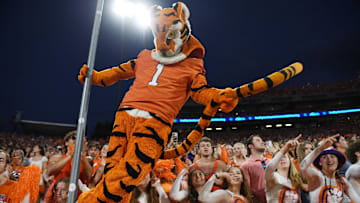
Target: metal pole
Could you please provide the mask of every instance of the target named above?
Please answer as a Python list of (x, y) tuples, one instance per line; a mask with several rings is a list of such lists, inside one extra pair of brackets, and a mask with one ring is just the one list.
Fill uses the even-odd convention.
[(97, 5), (93, 27), (90, 47), (88, 59), (87, 65), (88, 64), (87, 76), (85, 80), (82, 96), (80, 111), (78, 122), (77, 130), (76, 143), (73, 158), (71, 173), (69, 189), (68, 203), (72, 203), (76, 202), (77, 192), (77, 184), (79, 176), (80, 165), (81, 159), (81, 155), (83, 143), (83, 138), (85, 134), (85, 130), (87, 117), (88, 107), (90, 94), (92, 75), (94, 64), (99, 33), (102, 15), (103, 10), (104, 0), (98, 0)]

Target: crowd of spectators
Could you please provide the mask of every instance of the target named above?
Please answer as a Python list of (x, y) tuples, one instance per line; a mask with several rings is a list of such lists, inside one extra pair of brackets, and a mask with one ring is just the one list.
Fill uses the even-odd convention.
[[(321, 128), (317, 131), (310, 128), (300, 133), (295, 129), (288, 129), (278, 130), (279, 134), (271, 134), (271, 132), (261, 131), (256, 133), (246, 132), (237, 133), (215, 132), (207, 132), (205, 138), (192, 150), (185, 156), (172, 160), (161, 160), (155, 165), (154, 170), (134, 192), (134, 198), (144, 200), (138, 202), (155, 202), (150, 197), (156, 195), (156, 202), (210, 202), (235, 197), (248, 202), (256, 201), (265, 202), (268, 195), (265, 188), (268, 184), (264, 175), (267, 165), (272, 166), (271, 175), (281, 162), (278, 156), (276, 164), (271, 165), (271, 160), (275, 159), (276, 153), (280, 151), (284, 154), (289, 154), (289, 161), (297, 166), (297, 173), (301, 174), (299, 164), (310, 151), (337, 132), (347, 144), (338, 150), (347, 155), (349, 160), (354, 164), (360, 159), (360, 148), (354, 149), (353, 145), (359, 147), (359, 129), (350, 128), (357, 131), (339, 130)], [(35, 164), (39, 166), (42, 172), (39, 188), (38, 202), (66, 202), (74, 147), (77, 132), (73, 131), (60, 138), (2, 132), (0, 138), (0, 145), (2, 152), (9, 155), (9, 163), (5, 170), (9, 180), (18, 181), (26, 167)], [(89, 139), (84, 142), (81, 162), (79, 186), (79, 193), (97, 185), (101, 179), (105, 167), (108, 140), (98, 139)], [(292, 193), (286, 198), (294, 198), (303, 202), (309, 202), (309, 188), (306, 187), (306, 176), (302, 176), (302, 185), (298, 187), (303, 193)], [(349, 180), (356, 190), (360, 189), (356, 178)], [(264, 160), (260, 168), (257, 162), (246, 164), (250, 160), (254, 161), (254, 155), (257, 160)], [(173, 136), (169, 142), (168, 147), (176, 146), (176, 140)], [(309, 144), (311, 150), (304, 155), (305, 146), (301, 147), (305, 143)], [(185, 130), (180, 132), (179, 141), (189, 132)], [(271, 179), (271, 188), (278, 183), (279, 179)], [(296, 140), (297, 144), (290, 138), (294, 138), (301, 133), (301, 138)], [(259, 142), (260, 150), (254, 148), (255, 142)], [(358, 173), (357, 169), (352, 169), (352, 175)], [(341, 177), (345, 177), (346, 170), (341, 172)], [(150, 196), (145, 195), (148, 191), (153, 191)], [(242, 192), (235, 192), (243, 186)], [(346, 169), (351, 165), (347, 160)], [(344, 201), (348, 200), (352, 197), (346, 196)], [(340, 143), (339, 139), (333, 144)], [(218, 191), (216, 196), (213, 190)], [(248, 139), (252, 133), (251, 140)], [(212, 196), (212, 200), (207, 199)]]

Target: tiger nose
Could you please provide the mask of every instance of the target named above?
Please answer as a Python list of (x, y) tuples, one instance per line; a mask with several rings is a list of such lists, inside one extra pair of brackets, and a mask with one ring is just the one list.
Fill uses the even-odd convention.
[(158, 50), (161, 50), (159, 51), (164, 50), (168, 50), (169, 48), (165, 43), (161, 42), (160, 41), (157, 45)]

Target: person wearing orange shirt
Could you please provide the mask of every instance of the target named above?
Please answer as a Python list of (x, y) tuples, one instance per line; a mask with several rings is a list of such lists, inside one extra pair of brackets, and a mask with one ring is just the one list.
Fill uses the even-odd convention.
[[(76, 131), (69, 131), (64, 137), (64, 141), (66, 148), (67, 152), (63, 155), (59, 154), (52, 156), (49, 161), (46, 173), (47, 176), (54, 176), (53, 182), (51, 186), (49, 187), (44, 200), (46, 202), (52, 202), (51, 198), (55, 182), (61, 178), (70, 177), (71, 173), (72, 162), (75, 144), (76, 136)], [(80, 174), (79, 178), (86, 184), (90, 181), (92, 174), (92, 168), (88, 160), (85, 155), (87, 143), (85, 139), (84, 143), (80, 167)], [(80, 190), (78, 190), (78, 195), (80, 195)]]
[(108, 144), (104, 144), (102, 148), (101, 149), (99, 158), (101, 159), (99, 161), (95, 161), (93, 165), (93, 171), (92, 178), (89, 184), (89, 188), (94, 188), (100, 181), (103, 175), (106, 161), (106, 158), (108, 150)]
[[(189, 167), (189, 171), (195, 170), (201, 170), (205, 175), (207, 181), (215, 172), (223, 172), (226, 170), (227, 166), (223, 161), (215, 159), (214, 155), (213, 144), (212, 140), (208, 137), (204, 137), (200, 139), (199, 144), (199, 153), (200, 157), (201, 158), (196, 161)], [(214, 190), (220, 189), (224, 179), (216, 180), (216, 184), (213, 189)]]
[(10, 159), (8, 154), (4, 151), (0, 149), (0, 202), (7, 203), (14, 202), (25, 203), (32, 202), (36, 202), (38, 198), (39, 190), (39, 186), (41, 174), (40, 168), (36, 165), (31, 165), (27, 167), (23, 170), (18, 182), (9, 179), (9, 170)]

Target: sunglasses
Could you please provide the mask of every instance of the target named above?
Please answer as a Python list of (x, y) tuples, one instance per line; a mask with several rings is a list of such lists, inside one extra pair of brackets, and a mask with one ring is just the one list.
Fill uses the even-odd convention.
[(66, 141), (67, 141), (71, 140), (69, 139), (76, 140), (76, 137), (74, 136), (72, 137), (67, 139)]

